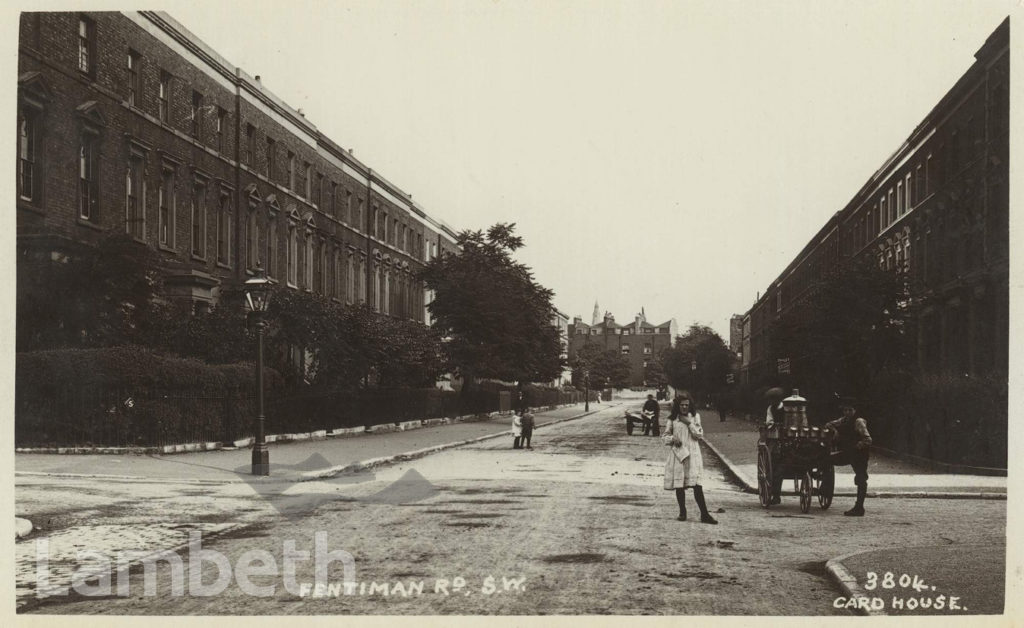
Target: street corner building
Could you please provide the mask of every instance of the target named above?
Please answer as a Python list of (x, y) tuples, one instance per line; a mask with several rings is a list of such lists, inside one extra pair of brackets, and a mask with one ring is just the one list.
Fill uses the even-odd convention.
[(124, 233), (160, 255), (165, 298), (183, 301), (195, 312), (215, 306), (223, 289), (241, 286), (260, 265), (274, 283), (346, 303), (368, 303), (383, 314), (430, 323), (425, 305), (432, 299), (413, 273), (440, 252), (455, 251), (455, 231), (429, 214), (407, 194), (318, 130), (313, 123), (262, 86), (260, 78), (233, 66), (166, 13), (142, 12), (25, 12), (20, 19), (18, 70), (17, 248), (19, 264), (43, 264), (71, 256), (111, 234)]
[(582, 347), (588, 344), (596, 344), (603, 350), (612, 350), (628, 360), (630, 367), (630, 387), (646, 386), (645, 373), (650, 361), (655, 359), (664, 349), (671, 348), (678, 331), (676, 322), (674, 318), (657, 325), (649, 323), (643, 310), (635, 316), (633, 322), (623, 325), (617, 324), (612, 313), (606, 312), (600, 317), (597, 303), (590, 324), (584, 323), (580, 316), (575, 316), (568, 328), (569, 361), (571, 361)]

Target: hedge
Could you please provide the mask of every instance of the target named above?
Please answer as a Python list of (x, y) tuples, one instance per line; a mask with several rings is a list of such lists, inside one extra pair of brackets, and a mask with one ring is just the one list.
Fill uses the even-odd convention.
[[(17, 446), (150, 446), (184, 442), (221, 441), (233, 438), (242, 424), (239, 418), (253, 413), (254, 366), (250, 363), (218, 365), (164, 355), (137, 346), (122, 346), (102, 349), (62, 349), (17, 353), (16, 358), (15, 385), (15, 438)], [(265, 378), (268, 389), (281, 389), (281, 378), (274, 370), (266, 369)]]

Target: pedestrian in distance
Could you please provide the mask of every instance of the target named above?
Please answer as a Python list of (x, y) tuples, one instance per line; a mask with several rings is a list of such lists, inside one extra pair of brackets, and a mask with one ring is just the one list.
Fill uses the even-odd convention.
[(700, 510), (702, 523), (715, 524), (719, 523), (708, 512), (702, 487), (703, 461), (698, 439), (703, 436), (700, 415), (694, 409), (692, 400), (686, 394), (675, 398), (662, 440), (669, 449), (665, 470), (664, 490), (674, 490), (679, 508), (678, 520), (685, 521), (687, 517), (685, 502), (685, 491), (688, 487), (693, 490), (694, 498)]
[(642, 411), (644, 415), (643, 426), (644, 424), (644, 430), (643, 434), (646, 436), (653, 435), (658, 437), (660, 428), (659, 423), (660, 406), (655, 399), (653, 394), (648, 394), (647, 399), (643, 406)]
[(522, 417), (516, 410), (513, 414), (512, 429), (512, 434), (514, 438), (514, 442), (513, 449), (521, 449), (521, 441), (523, 433), (523, 428)]
[(841, 417), (827, 423), (825, 428), (832, 431), (836, 451), (831, 456), (832, 464), (838, 466), (850, 464), (855, 474), (854, 481), (857, 488), (856, 502), (853, 508), (843, 513), (847, 516), (861, 516), (865, 515), (864, 502), (867, 491), (869, 449), (872, 442), (866, 420), (857, 415), (856, 402), (852, 397), (840, 397)]
[(521, 444), (525, 446), (528, 449), (532, 449), (531, 443), (532, 435), (535, 425), (535, 416), (530, 412), (530, 408), (527, 406), (523, 408), (521, 420), (522, 430), (522, 437)]

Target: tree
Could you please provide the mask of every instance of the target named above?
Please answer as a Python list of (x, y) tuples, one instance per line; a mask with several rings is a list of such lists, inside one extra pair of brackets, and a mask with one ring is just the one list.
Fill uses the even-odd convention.
[(775, 357), (787, 357), (791, 359), (792, 381), (811, 393), (806, 395), (811, 402), (819, 402), (837, 392), (859, 396), (866, 391), (874, 374), (884, 369), (906, 369), (911, 362), (908, 343), (910, 322), (906, 300), (906, 287), (902, 276), (880, 268), (870, 256), (847, 264), (811, 285), (806, 295), (786, 313), (772, 339), (771, 352)]
[(726, 388), (726, 375), (730, 372), (733, 356), (722, 338), (712, 328), (694, 323), (682, 336), (677, 337), (674, 347), (663, 352), (662, 356), (665, 373), (669, 383), (675, 388), (689, 390), (697, 402), (707, 401), (722, 394)]
[(577, 388), (584, 388), (584, 373), (589, 374), (590, 388), (602, 388), (606, 383), (613, 388), (625, 388), (629, 386), (631, 370), (630, 361), (614, 350), (606, 349), (595, 343), (587, 342), (577, 351), (573, 361), (572, 370), (572, 381)]
[(17, 266), (17, 347), (19, 351), (63, 347), (96, 347), (116, 345), (134, 341), (159, 309), (155, 299), (160, 289), (160, 276), (158, 260), (152, 249), (135, 241), (124, 233), (104, 238), (96, 247), (82, 248), (64, 257), (37, 261), (21, 260)]
[(456, 370), (466, 383), (466, 389), (472, 386), (474, 378), (488, 378), (521, 382), (544, 382), (556, 378), (561, 370), (559, 333), (551, 323), (553, 292), (535, 282), (529, 268), (513, 260), (512, 254), (523, 246), (522, 238), (514, 235), (514, 224), (499, 223), (489, 228), (485, 234), (480, 231), (463, 231), (455, 238), (460, 250), (456, 253), (444, 253), (431, 260), (417, 275), (435, 295), (428, 308), (434, 321), (433, 326), (446, 341), (447, 349)]
[(663, 357), (660, 353), (659, 355), (653, 356), (647, 361), (647, 365), (644, 370), (644, 380), (646, 386), (660, 389), (668, 383), (667, 375), (664, 370)]

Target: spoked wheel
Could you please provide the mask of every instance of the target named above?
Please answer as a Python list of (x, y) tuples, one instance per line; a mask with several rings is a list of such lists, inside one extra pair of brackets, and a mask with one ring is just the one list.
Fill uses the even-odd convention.
[(812, 499), (812, 483), (810, 471), (807, 471), (800, 480), (799, 489), (801, 512), (806, 513), (809, 511)]
[(758, 460), (757, 464), (758, 482), (758, 493), (761, 506), (767, 508), (771, 504), (772, 488), (771, 484), (772, 472), (772, 465), (770, 452), (767, 446), (763, 444), (758, 444)]
[(818, 498), (819, 504), (822, 510), (828, 509), (832, 502), (834, 493), (835, 479), (835, 471), (833, 465), (829, 464), (822, 468), (821, 473), (821, 477), (818, 488)]

